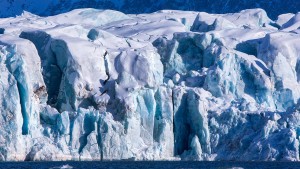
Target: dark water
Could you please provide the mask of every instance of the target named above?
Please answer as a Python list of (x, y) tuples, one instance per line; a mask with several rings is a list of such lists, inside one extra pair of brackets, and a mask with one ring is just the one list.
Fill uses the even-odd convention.
[(121, 161), (113, 162), (6, 162), (0, 163), (0, 168), (11, 169), (58, 169), (62, 168), (63, 169), (96, 169), (300, 169), (300, 162), (165, 162), (167, 161), (161, 162), (147, 162)]

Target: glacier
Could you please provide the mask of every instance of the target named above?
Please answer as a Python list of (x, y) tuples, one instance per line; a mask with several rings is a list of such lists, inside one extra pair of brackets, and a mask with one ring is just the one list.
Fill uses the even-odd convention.
[(282, 14), (275, 20), (270, 19), (264, 9), (247, 9), (237, 13), (219, 14), (210, 14), (205, 12), (165, 10), (147, 14), (125, 14), (119, 11), (84, 8), (53, 16), (43, 17), (24, 11), (21, 16), (0, 19), (0, 161), (51, 161), (84, 160), (231, 160), (250, 161), (254, 160), (279, 161), (299, 161), (300, 121), (300, 34), (300, 14)]

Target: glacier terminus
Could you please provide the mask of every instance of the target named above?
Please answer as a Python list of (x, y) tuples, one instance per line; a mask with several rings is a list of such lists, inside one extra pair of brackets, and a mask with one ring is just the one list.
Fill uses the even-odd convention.
[(117, 11), (83, 8), (52, 16), (43, 17), (26, 12), (19, 16), (0, 19), (0, 161), (54, 161), (77, 160), (224, 160), (250, 161), (255, 160), (278, 161), (299, 161), (300, 117), (300, 13), (279, 15), (277, 20), (270, 19), (263, 9), (247, 9), (237, 13), (219, 14), (211, 14), (203, 12), (172, 10), (163, 10), (147, 14), (125, 14)]

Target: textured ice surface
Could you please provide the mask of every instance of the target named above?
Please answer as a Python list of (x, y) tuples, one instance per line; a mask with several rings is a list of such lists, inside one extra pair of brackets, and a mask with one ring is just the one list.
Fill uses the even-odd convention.
[(121, 159), (134, 160), (244, 160), (299, 161), (300, 111), (300, 66), (299, 55), (300, 47), (299, 14), (282, 14), (277, 21), (271, 21), (263, 9), (252, 9), (230, 14), (214, 14), (165, 10), (150, 14), (126, 15), (120, 12), (109, 10), (79, 9), (66, 13), (48, 17), (40, 17), (27, 12), (18, 17), (0, 19), (0, 113), (0, 161), (45, 160), (117, 160)]

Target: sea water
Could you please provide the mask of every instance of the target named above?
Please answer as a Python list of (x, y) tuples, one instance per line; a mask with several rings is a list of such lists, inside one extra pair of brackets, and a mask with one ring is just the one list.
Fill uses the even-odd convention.
[(89, 162), (78, 162), (69, 161), (65, 162), (4, 162), (0, 163), (0, 168), (11, 169), (300, 169), (300, 162), (224, 162), (220, 161), (214, 162), (205, 162), (183, 161), (185, 162), (179, 161), (146, 161), (142, 162), (130, 161), (121, 161), (97, 162), (93, 161)]

